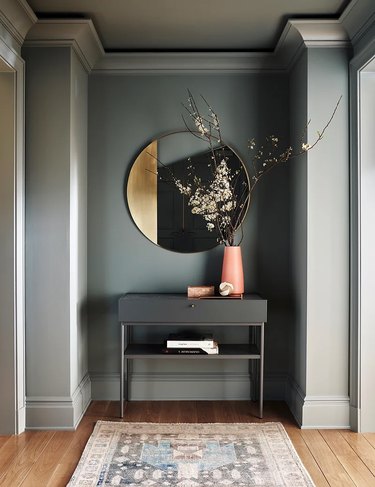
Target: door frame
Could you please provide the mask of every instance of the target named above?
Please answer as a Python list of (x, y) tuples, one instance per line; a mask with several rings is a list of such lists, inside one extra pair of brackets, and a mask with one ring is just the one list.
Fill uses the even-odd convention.
[(0, 59), (8, 67), (7, 71), (13, 73), (14, 123), (13, 157), (14, 165), (12, 185), (13, 189), (13, 241), (14, 245), (13, 254), (13, 279), (11, 283), (7, 282), (6, 286), (11, 286), (13, 297), (13, 323), (3, 326), (12, 326), (13, 340), (13, 347), (10, 355), (12, 363), (8, 364), (14, 372), (14, 396), (13, 400), (14, 410), (8, 413), (13, 419), (12, 424), (6, 425), (7, 431), (0, 433), (13, 434), (19, 434), (25, 430), (25, 315), (25, 177), (25, 132), (24, 128), (25, 110), (24, 60), (0, 37)]
[[(362, 281), (362, 270), (364, 265), (362, 251), (363, 206), (361, 190), (362, 158), (362, 134), (361, 130), (362, 118), (361, 110), (362, 84), (362, 76), (368, 67), (375, 59), (375, 40), (352, 59), (350, 66), (350, 136), (351, 143), (350, 152), (350, 241), (351, 246), (350, 255), (350, 271), (351, 275), (350, 284), (350, 373), (349, 381), (350, 397), (350, 426), (354, 431), (363, 432), (369, 429), (362, 421), (364, 384), (363, 385), (364, 370), (369, 366), (365, 362), (362, 353), (362, 345), (366, 339), (366, 318), (363, 314), (361, 304), (363, 296)], [(375, 404), (366, 404), (366, 408), (372, 407), (375, 411)]]

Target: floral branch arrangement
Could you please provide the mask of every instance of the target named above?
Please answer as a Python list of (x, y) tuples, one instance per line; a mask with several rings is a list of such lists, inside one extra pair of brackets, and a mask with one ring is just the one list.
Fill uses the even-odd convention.
[[(219, 242), (227, 246), (235, 246), (235, 233), (241, 227), (241, 236), (237, 246), (241, 243), (243, 237), (242, 228), (242, 222), (249, 205), (251, 195), (259, 181), (273, 168), (311, 150), (321, 141), (337, 110), (342, 97), (340, 97), (329, 120), (322, 130), (317, 132), (317, 137), (311, 145), (305, 141), (309, 121), (304, 130), (297, 150), (290, 146), (284, 149), (279, 148), (279, 137), (275, 135), (267, 136), (263, 144), (258, 146), (254, 138), (248, 141), (249, 152), (254, 154), (251, 158), (251, 163), (248, 177), (244, 167), (233, 170), (223, 150), (220, 124), (218, 116), (203, 96), (201, 98), (205, 108), (205, 114), (200, 110), (192, 94), (188, 90), (188, 103), (183, 105), (189, 119), (182, 117), (188, 131), (194, 136), (208, 143), (210, 158), (208, 165), (211, 170), (211, 179), (207, 181), (200, 177), (190, 159), (188, 160), (186, 182), (176, 178), (169, 170), (170, 180), (182, 195), (188, 198), (188, 203), (193, 214), (199, 215), (205, 220), (207, 229), (211, 231), (216, 230)], [(158, 160), (159, 164), (168, 169), (162, 162)]]

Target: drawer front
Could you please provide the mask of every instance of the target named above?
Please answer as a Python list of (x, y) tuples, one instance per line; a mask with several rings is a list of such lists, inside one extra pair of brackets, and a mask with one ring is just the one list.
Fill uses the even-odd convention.
[(267, 321), (267, 301), (262, 299), (245, 299), (241, 300), (233, 299), (223, 300), (209, 299), (205, 300), (193, 299), (188, 299), (184, 296), (180, 298), (158, 295), (157, 297), (140, 295), (140, 298), (123, 296), (119, 301), (119, 321), (127, 322), (174, 323), (254, 323)]

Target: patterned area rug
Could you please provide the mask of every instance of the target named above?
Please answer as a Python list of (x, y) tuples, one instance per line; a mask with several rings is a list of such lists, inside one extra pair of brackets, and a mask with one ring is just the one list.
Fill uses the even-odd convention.
[(313, 483), (297, 454), (281, 423), (221, 424), (181, 424), (129, 423), (98, 421), (68, 487), (109, 486), (126, 485), (130, 487), (148, 486), (159, 487), (208, 487), (212, 486), (261, 487), (313, 487)]

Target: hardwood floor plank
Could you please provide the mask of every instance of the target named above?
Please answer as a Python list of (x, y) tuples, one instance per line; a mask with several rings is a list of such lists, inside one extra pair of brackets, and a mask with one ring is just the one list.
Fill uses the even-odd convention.
[(10, 436), (0, 449), (0, 478), (5, 472), (6, 468), (13, 459), (17, 456), (19, 452), (23, 450), (26, 444), (32, 439), (33, 433), (31, 432), (26, 432), (22, 434)]
[(339, 431), (329, 430), (321, 430), (320, 432), (324, 439), (352, 480), (357, 486), (364, 487), (375, 487), (375, 478), (370, 471), (350, 446), (346, 441), (342, 441), (343, 438)]
[(298, 430), (300, 429), (295, 419), (291, 413), (285, 402), (281, 401), (273, 401), (271, 402), (266, 402), (264, 415), (267, 421), (277, 421), (282, 422), (284, 426), (293, 426), (298, 428)]
[(123, 421), (136, 422), (141, 422), (146, 421), (144, 411), (146, 406), (145, 405), (143, 401), (131, 401), (126, 403), (126, 404)]
[(53, 474), (60, 459), (65, 453), (73, 442), (75, 431), (57, 431), (48, 444), (46, 450), (39, 461), (34, 464), (27, 475), (24, 481), (20, 485), (23, 487), (39, 487), (42, 485), (47, 485)]
[(13, 459), (6, 467), (0, 476), (0, 486), (3, 486), (7, 487), (20, 485), (34, 464), (45, 449), (55, 433), (51, 431), (37, 431), (32, 434), (30, 439), (25, 446)]
[(213, 405), (214, 415), (215, 413), (216, 422), (221, 423), (232, 423), (236, 422), (236, 416), (234, 408), (235, 407), (232, 401), (216, 401)]
[(317, 487), (330, 487), (328, 482), (318, 464), (310, 451), (301, 434), (299, 429), (295, 426), (285, 425), (284, 426), (302, 462), (309, 473), (313, 481)]
[(251, 422), (255, 422), (259, 420), (254, 414), (255, 409), (257, 406), (255, 402), (249, 401), (231, 401), (233, 409), (234, 422), (238, 423), (245, 422), (243, 423)]
[(159, 422), (166, 423), (180, 422), (179, 421), (180, 405), (179, 401), (160, 401), (160, 407)]
[(72, 475), (77, 465), (88, 440), (92, 432), (97, 419), (94, 417), (85, 416), (74, 433), (73, 439), (69, 446), (65, 451), (65, 452), (60, 458), (46, 486), (47, 487), (65, 487)]
[(364, 433), (363, 436), (375, 449), (375, 433)]
[(330, 448), (318, 430), (301, 430), (301, 435), (315, 459), (315, 460), (324, 474), (330, 486), (331, 487), (353, 487), (355, 484)]
[[(120, 401), (111, 401), (109, 406), (107, 409), (106, 414), (107, 420), (111, 420), (109, 421), (115, 420), (121, 420), (120, 416)], [(125, 413), (126, 411), (126, 406), (125, 408)]]
[(197, 410), (196, 401), (178, 401), (179, 409), (178, 422), (181, 423), (193, 423), (197, 422)]
[(341, 431), (341, 435), (347, 442), (354, 451), (361, 459), (372, 473), (375, 476), (375, 449), (367, 440), (363, 435), (350, 431)]
[(0, 436), (0, 451), (2, 447), (7, 441), (8, 441), (11, 436), (11, 435), (7, 436)]
[(110, 405), (111, 401), (92, 401), (86, 412), (86, 416), (104, 416), (106, 415)]
[(213, 423), (217, 422), (215, 414), (213, 402), (211, 401), (197, 401), (196, 405), (197, 413), (197, 421), (200, 423)]

